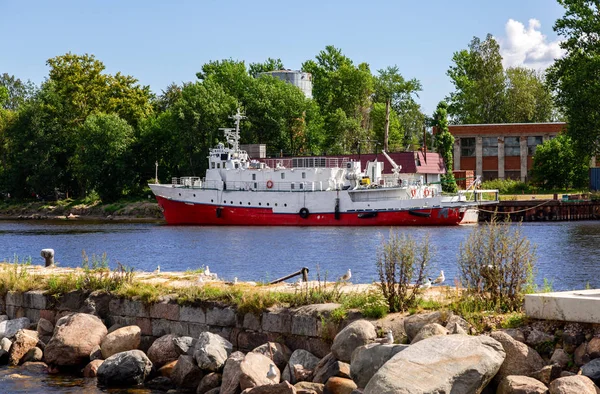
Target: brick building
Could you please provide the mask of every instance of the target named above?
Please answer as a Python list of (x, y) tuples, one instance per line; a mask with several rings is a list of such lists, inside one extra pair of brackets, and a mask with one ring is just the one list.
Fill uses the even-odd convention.
[(495, 179), (512, 179), (526, 181), (533, 164), (533, 156), (538, 145), (549, 139), (553, 138), (566, 127), (566, 123), (555, 123), (486, 124), (466, 125), (449, 125), (449, 132), (455, 137), (454, 154), (454, 171), (473, 171), (484, 180)]

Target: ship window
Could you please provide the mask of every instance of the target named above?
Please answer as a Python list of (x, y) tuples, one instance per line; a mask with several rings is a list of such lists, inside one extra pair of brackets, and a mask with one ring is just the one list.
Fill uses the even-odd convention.
[(248, 206), (249, 205), (252, 203), (248, 202)]
[(179, 196), (181, 196), (181, 193), (179, 193)]
[(287, 207), (287, 203), (286, 204), (285, 202), (284, 207)]
[(294, 190), (295, 188), (295, 184), (293, 183), (291, 183), (291, 190)]
[(193, 194), (193, 197), (196, 197), (196, 194)]
[(281, 179), (285, 179), (285, 173), (282, 172), (281, 175)]
[(259, 188), (257, 187), (257, 183), (254, 183), (254, 189), (255, 189)]
[(213, 202), (213, 199), (211, 199), (211, 202)]
[(276, 206), (278, 206), (278, 203), (273, 204)]
[(213, 170), (215, 167), (215, 162), (211, 162), (211, 166)]
[(303, 183), (300, 183), (299, 186), (300, 189), (303, 189)]
[(269, 203), (265, 204), (268, 206), (271, 204)]
[(217, 168), (220, 168), (220, 163), (217, 163)]
[(242, 205), (242, 204), (241, 200), (239, 204)]
[(261, 202), (259, 202), (258, 205), (261, 206)]
[(239, 163), (235, 163), (235, 168), (238, 169), (239, 167)]
[(256, 174), (252, 174), (252, 180), (255, 181), (256, 179)]
[(306, 173), (304, 172), (302, 172), (302, 179), (306, 179)]

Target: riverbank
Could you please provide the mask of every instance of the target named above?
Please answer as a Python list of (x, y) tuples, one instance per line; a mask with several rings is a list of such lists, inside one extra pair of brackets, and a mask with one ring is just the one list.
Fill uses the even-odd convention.
[(68, 199), (63, 201), (47, 202), (36, 201), (32, 202), (19, 202), (3, 201), (0, 205), (0, 220), (57, 220), (80, 221), (104, 221), (127, 222), (164, 222), (163, 215), (158, 205), (154, 199), (134, 201), (120, 201), (108, 204), (104, 204), (99, 201), (90, 202), (76, 201)]

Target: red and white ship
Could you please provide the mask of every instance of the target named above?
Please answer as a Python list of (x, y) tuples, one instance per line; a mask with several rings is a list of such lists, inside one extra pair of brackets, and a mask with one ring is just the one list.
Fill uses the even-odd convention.
[[(229, 148), (221, 143), (209, 151), (209, 166), (205, 178), (193, 177), (173, 178), (171, 184), (150, 184), (168, 224), (203, 225), (264, 225), (287, 226), (392, 226), (415, 225), (455, 225), (477, 222), (477, 209), (480, 205), (498, 203), (498, 192), (478, 190), (462, 191), (455, 195), (441, 194), (440, 174), (427, 174), (427, 179), (421, 174), (403, 172), (387, 153), (382, 152), (393, 168), (391, 174), (383, 174), (384, 163), (376, 160), (366, 162), (366, 168), (362, 170), (360, 161), (347, 158), (311, 157), (253, 160), (239, 146), (239, 124), (243, 117), (239, 112), (233, 117), (236, 127), (223, 129)], [(484, 193), (493, 199), (483, 200)]]

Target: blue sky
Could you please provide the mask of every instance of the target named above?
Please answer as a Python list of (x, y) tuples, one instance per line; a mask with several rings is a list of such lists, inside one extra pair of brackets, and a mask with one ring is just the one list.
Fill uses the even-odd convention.
[(427, 114), (431, 114), (437, 103), (453, 89), (446, 73), (454, 52), (466, 48), (474, 35), (483, 38), (489, 32), (500, 41), (507, 65), (524, 65), (539, 69), (547, 66), (552, 58), (560, 55), (552, 25), (565, 11), (555, 0), (451, 1), (326, 1), (237, 1), (229, 0), (179, 1), (123, 0), (54, 1), (0, 0), (0, 35), (3, 39), (3, 49), (0, 58), (0, 73), (8, 73), (39, 84), (48, 74), (46, 59), (69, 52), (93, 54), (104, 63), (108, 72), (132, 75), (158, 93), (172, 82), (193, 81), (202, 64), (210, 60), (230, 58), (259, 63), (269, 57), (281, 58), (286, 68), (298, 69), (305, 60), (312, 58), (327, 45), (335, 45), (356, 63), (368, 62), (373, 72), (389, 65), (397, 65), (405, 78), (418, 78), (422, 83), (423, 89), (418, 100)]

